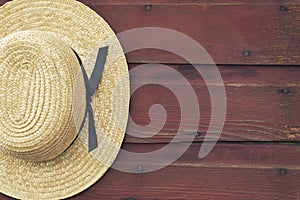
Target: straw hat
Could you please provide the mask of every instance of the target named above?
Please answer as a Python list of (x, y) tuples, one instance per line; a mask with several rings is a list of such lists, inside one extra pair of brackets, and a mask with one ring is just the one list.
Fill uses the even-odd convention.
[(128, 117), (129, 95), (129, 80), (128, 69), (123, 51), (114, 33), (105, 21), (93, 11), (83, 4), (73, 0), (14, 0), (0, 7), (0, 86), (0, 192), (13, 197), (23, 199), (58, 199), (70, 197), (84, 190), (99, 180), (111, 165), (116, 157), (124, 137)]

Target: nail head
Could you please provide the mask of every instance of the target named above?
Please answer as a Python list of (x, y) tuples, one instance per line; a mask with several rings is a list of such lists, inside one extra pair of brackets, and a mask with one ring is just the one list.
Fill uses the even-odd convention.
[(202, 132), (198, 131), (193, 134), (197, 137), (201, 135), (201, 133)]
[(152, 9), (152, 5), (146, 5), (145, 8), (145, 10), (150, 11)]
[(287, 173), (287, 170), (283, 168), (279, 169), (280, 174), (282, 174), (283, 175)]
[(141, 166), (137, 166), (137, 170), (140, 172), (143, 172), (144, 170), (145, 169)]
[(288, 94), (289, 93), (288, 89), (283, 89), (282, 92), (284, 94)]
[(288, 8), (286, 6), (282, 5), (281, 7), (280, 5), (280, 11), (288, 11)]
[(248, 51), (244, 51), (243, 54), (245, 57), (249, 56), (250, 54), (250, 52)]
[(280, 89), (279, 92), (285, 95), (292, 95), (292, 93), (289, 89), (285, 88), (284, 89)]

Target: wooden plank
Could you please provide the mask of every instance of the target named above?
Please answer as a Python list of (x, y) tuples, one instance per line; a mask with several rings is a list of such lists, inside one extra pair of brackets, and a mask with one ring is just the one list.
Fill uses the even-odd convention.
[[(228, 86), (251, 86), (255, 87), (262, 86), (280, 86), (284, 87), (293, 86), (297, 86), (300, 84), (300, 80), (299, 76), (300, 70), (299, 66), (287, 66), (283, 65), (277, 66), (236, 65), (235, 65), (218, 65), (217, 67), (223, 79), (224, 84)], [(178, 84), (178, 80), (173, 77), (170, 72), (160, 70), (161, 65), (152, 64), (148, 65), (133, 64), (129, 64), (129, 73), (131, 74), (131, 78), (132, 82), (137, 82), (136, 78), (137, 79), (142, 79), (146, 81), (153, 81), (154, 78), (158, 81), (162, 79), (167, 82), (171, 84)], [(209, 72), (210, 65), (196, 65), (172, 64), (164, 65), (165, 67), (173, 69), (179, 72), (183, 77), (187, 79), (189, 83), (193, 86), (205, 85), (201, 76), (196, 69), (200, 69), (204, 73)], [(131, 70), (137, 67), (144, 67), (148, 69), (144, 71), (140, 69), (138, 76), (132, 76)], [(214, 76), (210, 76), (208, 80), (214, 80)]]
[[(151, 5), (159, 4), (160, 5), (192, 5), (190, 6), (197, 5), (216, 5), (220, 6), (237, 5), (282, 5), (283, 3), (286, 5), (296, 5), (300, 3), (300, 0), (291, 0), (287, 1), (281, 0), (184, 0), (186, 1), (178, 0), (151, 0)], [(133, 5), (149, 5), (149, 1), (147, 0), (103, 0), (99, 1), (91, 0), (79, 0), (82, 2), (87, 5), (124, 5), (128, 4)], [(0, 5), (1, 5), (12, 0), (0, 0)]]
[[(300, 68), (296, 67), (282, 67), (232, 66), (220, 66), (219, 69), (223, 78), (227, 96), (227, 112), (225, 125), (220, 140), (223, 141), (299, 141), (300, 135), (300, 108), (300, 81), (299, 76), (300, 72)], [(152, 124), (154, 125), (152, 129), (136, 130), (133, 126), (129, 125), (127, 133), (129, 134), (125, 141), (132, 143), (144, 143), (169, 142), (174, 136), (178, 130), (181, 118), (180, 104), (175, 94), (165, 87), (153, 84), (141, 86), (132, 96), (131, 101), (130, 112), (133, 119), (138, 125), (145, 125), (150, 124), (149, 109), (152, 105), (157, 104), (164, 106), (167, 112), (167, 119), (164, 127), (160, 117), (161, 111), (153, 112)], [(196, 94), (200, 109), (200, 121), (198, 130), (200, 133), (194, 140), (202, 142), (208, 127), (211, 115), (211, 105), (208, 90), (203, 80), (196, 70), (192, 66), (186, 65), (168, 65), (173, 69), (179, 72), (187, 79), (194, 90)], [(185, 97), (190, 98), (186, 85), (180, 85), (178, 80), (167, 73), (161, 73), (159, 68), (151, 68), (151, 69), (131, 77), (132, 86), (138, 84), (138, 80), (149, 81), (153, 80), (159, 82), (163, 80), (173, 87), (176, 87)], [(189, 121), (183, 124), (184, 130), (180, 130), (180, 139), (185, 140), (190, 140), (197, 130), (191, 130), (191, 125)], [(150, 138), (139, 138), (152, 131), (160, 131), (159, 133)], [(196, 108), (187, 105), (190, 114), (189, 118), (198, 117), (193, 114)], [(130, 134), (135, 134), (139, 137), (131, 137)], [(134, 69), (135, 65), (130, 65), (130, 69)], [(201, 70), (208, 69), (204, 65)]]
[[(128, 199), (132, 198), (137, 199), (222, 199), (299, 199), (300, 182), (299, 159), (297, 159), (299, 152), (299, 146), (289, 145), (221, 144), (217, 145), (214, 149), (207, 157), (202, 160), (196, 159), (200, 144), (194, 144), (190, 148), (181, 158), (170, 166), (156, 172), (144, 174), (130, 174), (111, 170), (106, 174), (104, 178), (91, 188), (72, 199)], [(160, 145), (127, 145), (125, 149), (136, 152), (147, 152), (163, 147)], [(135, 164), (132, 167), (138, 168)]]
[[(144, 5), (129, 4), (106, 4), (90, 3), (91, 8), (98, 12), (112, 27), (118, 33), (135, 28), (146, 27), (162, 27), (178, 31), (187, 35), (195, 40), (205, 48), (217, 64), (264, 64), (268, 65), (281, 64), (300, 64), (300, 58), (298, 53), (300, 49), (300, 36), (299, 32), (300, 28), (300, 4), (296, 1), (290, 1), (295, 3), (288, 6), (283, 3), (259, 4), (231, 4), (224, 6), (224, 4), (201, 4), (189, 5), (173, 4), (153, 5), (149, 11), (144, 9)], [(135, 52), (129, 53), (127, 57), (129, 62), (142, 63), (184, 63), (188, 62), (178, 56), (159, 50), (144, 49)], [(191, 51), (184, 44), (180, 44), (180, 48), (186, 48), (185, 50), (190, 56), (195, 57), (199, 56), (199, 52)], [(157, 35), (156, 41), (151, 41), (151, 43), (163, 44), (167, 38)], [(125, 48), (136, 41), (129, 41), (121, 38), (121, 42)], [(174, 49), (178, 49), (174, 44)]]
[[(280, 144), (257, 144), (253, 143), (245, 144), (217, 144), (211, 153), (200, 161), (197, 156), (201, 144), (194, 143), (185, 153), (181, 158), (174, 163), (161, 170), (149, 173), (139, 173), (135, 174), (122, 172), (111, 169), (106, 174), (100, 181), (87, 190), (71, 199), (126, 199), (130, 198), (141, 199), (199, 199), (235, 199), (296, 199), (300, 198), (300, 159), (298, 159), (300, 149), (300, 145)], [(149, 152), (163, 147), (163, 145), (155, 144), (125, 144), (124, 149), (135, 152)], [(148, 167), (139, 163), (129, 163), (129, 166), (135, 169)], [(179, 149), (181, 144), (173, 144), (174, 152)], [(0, 200), (11, 199), (3, 195), (0, 195)]]
[[(153, 4), (150, 10), (146, 10), (147, 1), (138, 1), (134, 0), (120, 1), (100, 1), (82, 0), (82, 2), (88, 5), (102, 16), (109, 23), (116, 33), (136, 28), (145, 27), (162, 27), (178, 31), (194, 39), (205, 48), (217, 64), (264, 64), (268, 65), (281, 64), (293, 65), (300, 63), (300, 36), (299, 32), (300, 28), (300, 4), (298, 0), (290, 1), (275, 1), (270, 0), (260, 1), (250, 1), (216, 0), (212, 2), (204, 1), (195, 1), (191, 0), (185, 3), (180, 3), (179, 1), (161, 0), (156, 0)], [(187, 63), (187, 61), (170, 53), (159, 50), (144, 49), (127, 54), (128, 62), (147, 63)], [(199, 52), (192, 51), (182, 43), (179, 48), (186, 48), (185, 50), (189, 56), (195, 57), (199, 57)], [(151, 43), (163, 44), (167, 38), (160, 38), (158, 33), (156, 41), (151, 41)], [(122, 38), (121, 42), (126, 49), (131, 43), (127, 40)], [(0, 5), (7, 1), (1, 0)], [(178, 47), (173, 47), (178, 50)]]
[[(75, 198), (69, 199), (115, 199), (130, 200), (147, 199), (151, 200), (158, 199), (162, 200), (165, 199), (208, 199), (212, 200), (227, 199), (249, 199), (258, 200), (262, 198), (267, 200), (276, 199), (299, 199), (299, 180), (300, 174), (298, 170), (291, 170), (289, 175), (282, 176), (275, 170), (268, 170), (262, 169), (258, 170), (248, 169), (208, 168), (197, 168), (188, 166), (186, 167), (170, 167), (155, 173), (145, 175), (127, 174), (111, 171), (106, 177), (108, 178), (101, 182)], [(103, 181), (110, 179), (110, 184)]]
[[(110, 170), (106, 176), (97, 184), (74, 199), (90, 198), (95, 199), (103, 198), (112, 199), (125, 199), (131, 197), (138, 199), (200, 199), (236, 199), (295, 199), (299, 198), (300, 181), (299, 160), (297, 157), (299, 153), (299, 146), (289, 145), (270, 145), (218, 144), (208, 157), (201, 160), (196, 159), (200, 144), (194, 144), (190, 148), (180, 159), (170, 166), (159, 171), (146, 174), (129, 174)], [(127, 145), (125, 149), (136, 152), (140, 151), (147, 152), (163, 147), (160, 145)], [(137, 168), (137, 165), (131, 166)]]
[(259, 5), (263, 5), (267, 4), (278, 5), (284, 3), (288, 5), (294, 5), (300, 3), (300, 1), (298, 0), (291, 0), (287, 1), (277, 0), (228, 0), (184, 0), (186, 1), (178, 0), (151, 0), (151, 2), (147, 0), (125, 0), (127, 1), (121, 0), (103, 0), (99, 1), (89, 0), (83, 0), (81, 1), (89, 5), (103, 5), (108, 4), (112, 5), (114, 4), (119, 5), (126, 4), (145, 5), (149, 5), (149, 3), (153, 4), (166, 5), (197, 5), (205, 4), (206, 5), (217, 5), (221, 6), (234, 5), (253, 5), (251, 4)]

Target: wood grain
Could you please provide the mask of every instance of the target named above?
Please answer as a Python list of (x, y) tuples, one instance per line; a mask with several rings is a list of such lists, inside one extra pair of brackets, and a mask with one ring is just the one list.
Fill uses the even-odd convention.
[[(298, 145), (276, 145), (260, 144), (252, 144), (218, 144), (208, 156), (202, 160), (197, 159), (197, 155), (201, 144), (193, 144), (185, 154), (181, 158), (171, 165), (159, 171), (145, 174), (131, 174), (110, 170), (101, 181), (91, 188), (74, 198), (75, 199), (128, 199), (132, 198), (137, 199), (240, 199), (296, 199), (300, 197), (298, 192), (300, 188), (299, 176), (300, 176), (298, 155), (300, 150)], [(129, 151), (140, 152), (149, 152), (164, 147), (161, 145), (136, 145), (128, 144), (123, 147)], [(133, 164), (132, 167), (138, 169), (137, 165), (147, 168), (141, 164)], [(177, 149), (179, 144), (174, 144), (174, 152)]]
[[(116, 33), (136, 28), (145, 27), (159, 27), (166, 28), (178, 31), (192, 38), (204, 47), (217, 64), (264, 64), (268, 65), (281, 64), (300, 64), (299, 49), (300, 37), (299, 33), (300, 27), (300, 4), (296, 1), (289, 1), (291, 4), (280, 3), (273, 1), (263, 1), (257, 4), (246, 1), (232, 2), (227, 4), (222, 2), (216, 3), (201, 3), (183, 4), (170, 3), (162, 4), (153, 4), (150, 11), (145, 10), (145, 5), (141, 5), (132, 3), (93, 3), (89, 0), (90, 7), (100, 14), (111, 26)], [(145, 49), (130, 53), (127, 56), (129, 62), (142, 63), (188, 63), (178, 56), (159, 50)], [(174, 39), (178, 45), (186, 51), (190, 56), (195, 57), (199, 56), (199, 52), (191, 51), (184, 44), (180, 44)], [(157, 34), (156, 41), (151, 41), (151, 43), (163, 44), (168, 39)], [(125, 48), (136, 41), (131, 41), (121, 38), (121, 42)], [(243, 52), (249, 52), (247, 57)], [(174, 44), (174, 49), (179, 49)]]
[[(217, 64), (223, 79), (226, 91), (227, 105), (226, 121), (219, 142), (208, 156), (200, 160), (198, 155), (209, 124), (211, 112), (211, 103), (207, 86), (202, 78), (188, 61), (172, 53), (160, 50), (144, 49), (126, 54), (131, 71), (144, 63), (163, 63), (180, 74), (188, 81), (184, 84), (167, 72), (163, 72), (160, 67), (131, 76), (131, 86), (139, 85), (139, 80), (159, 82), (163, 80), (171, 86), (179, 89), (188, 101), (189, 96), (187, 87), (191, 87), (196, 95), (201, 114), (198, 130), (192, 130), (189, 120), (179, 132), (179, 140), (171, 144), (171, 152), (161, 159), (172, 157), (181, 150), (186, 141), (194, 140), (192, 145), (177, 161), (158, 171), (147, 173), (141, 173), (150, 167), (149, 164), (135, 162), (126, 158), (126, 167), (138, 173), (126, 173), (111, 169), (92, 187), (70, 199), (120, 199), (124, 200), (151, 199), (259, 199), (300, 199), (300, 142), (300, 54), (300, 0), (294, 0), (163, 0), (131, 0), (80, 0), (102, 16), (117, 33), (140, 27), (159, 27), (172, 29), (187, 35), (203, 46)], [(134, 121), (140, 125), (147, 125), (150, 121), (149, 110), (152, 105), (159, 104), (166, 108), (167, 116), (165, 125), (159, 118), (161, 111), (154, 111), (152, 121), (155, 127), (144, 131), (136, 130), (129, 125), (123, 148), (131, 152), (151, 152), (162, 148), (173, 139), (178, 130), (181, 118), (180, 102), (167, 87), (156, 84), (149, 84), (141, 87), (131, 96), (130, 113)], [(190, 57), (198, 57), (200, 52), (192, 51), (182, 43), (178, 43)], [(149, 138), (139, 138), (161, 126), (159, 133)], [(125, 50), (133, 43), (139, 43), (121, 38), (121, 42)], [(162, 44), (167, 40), (158, 35), (153, 43)], [(196, 65), (204, 71), (209, 69), (209, 65)], [(150, 163), (154, 166), (160, 165), (161, 158)], [(0, 200), (8, 200), (13, 198), (0, 194)], [(192, 114), (195, 109), (192, 105), (187, 105)], [(194, 119), (199, 116), (191, 114), (188, 119)], [(9, 0), (0, 0), (1, 5)], [(209, 80), (214, 80), (215, 76), (209, 76)], [(122, 154), (115, 163), (120, 162)], [(172, 43), (179, 42), (173, 39)], [(212, 85), (217, 88), (221, 85)], [(134, 133), (137, 137), (129, 135)]]
[[(103, 178), (89, 189), (71, 199), (127, 199), (131, 198), (140, 199), (230, 199), (296, 199), (300, 198), (300, 159), (298, 159), (300, 149), (300, 145), (282, 144), (269, 144), (265, 143), (259, 144), (252, 143), (244, 144), (217, 144), (211, 153), (200, 161), (197, 156), (201, 143), (194, 143), (184, 154), (179, 160), (167, 167), (161, 170), (149, 173), (139, 173), (135, 174), (122, 172), (112, 169), (109, 170)], [(127, 144), (122, 147), (128, 151), (139, 152), (149, 152), (161, 148), (165, 145), (155, 144)], [(135, 169), (148, 167), (140, 163), (128, 163), (128, 166)], [(173, 144), (173, 152), (180, 148), (180, 144)], [(11, 199), (1, 194), (0, 199)]]
[[(225, 141), (299, 141), (300, 128), (300, 110), (298, 109), (300, 105), (300, 68), (296, 67), (230, 66), (218, 66), (223, 79), (227, 97), (227, 112), (225, 125), (220, 140)], [(155, 84), (147, 84), (136, 90), (131, 99), (130, 113), (134, 121), (140, 125), (146, 125), (150, 123), (149, 110), (152, 105), (157, 104), (164, 106), (168, 115), (166, 122), (161, 130), (160, 128), (163, 124), (159, 116), (163, 112), (159, 110), (153, 113), (152, 124), (152, 128), (136, 131), (134, 127), (129, 125), (127, 133), (142, 136), (150, 132), (162, 130), (157, 134), (150, 138), (127, 137), (125, 142), (140, 142), (144, 143), (169, 142), (174, 136), (178, 132), (182, 139), (190, 140), (191, 136), (195, 135), (198, 130), (191, 130), (192, 124), (188, 121), (183, 124), (184, 129), (178, 130), (181, 119), (180, 103), (177, 98), (176, 94), (172, 93), (169, 89), (163, 86)], [(200, 122), (196, 141), (202, 141), (210, 121), (211, 113), (211, 102), (207, 87), (198, 72), (190, 65), (169, 65), (170, 68), (180, 73), (194, 89), (200, 108)], [(177, 79), (168, 73), (161, 73), (159, 68), (152, 68), (152, 71), (147, 70), (131, 77), (131, 84), (138, 85), (140, 79), (147, 82), (154, 81), (159, 82), (163, 80), (172, 87), (176, 87), (187, 99), (191, 96), (188, 90), (188, 85), (181, 85)], [(196, 108), (188, 106), (188, 114), (190, 118), (198, 117), (193, 114)], [(201, 66), (202, 71), (210, 68), (207, 66)], [(130, 69), (134, 69), (136, 65), (130, 65)]]
[(299, 0), (291, 0), (287, 1), (281, 0), (184, 0), (186, 1), (178, 0), (151, 0), (151, 3), (147, 0), (103, 0), (99, 1), (89, 0), (80, 0), (83, 2), (87, 4), (88, 5), (120, 5), (124, 4), (139, 5), (149, 5), (149, 3), (153, 4), (164, 5), (195, 5), (199, 5), (203, 4), (208, 5), (216, 5), (220, 6), (237, 5), (266, 5), (264, 4), (271, 5), (279, 5), (283, 3), (284, 3), (288, 5), (292, 5), (299, 4), (300, 2)]
[[(123, 199), (129, 197), (133, 197), (137, 199), (200, 199), (226, 199), (230, 198), (239, 199), (297, 199), (300, 183), (296, 180), (299, 175), (299, 159), (296, 159), (299, 150), (299, 146), (281, 145), (270, 145), (220, 144), (213, 150), (209, 156), (202, 160), (197, 160), (197, 153), (200, 145), (194, 144), (181, 158), (173, 164), (162, 170), (147, 174), (128, 174), (119, 172), (112, 170), (104, 177), (103, 186), (99, 181), (98, 186), (90, 189), (77, 197), (80, 199), (84, 197), (89, 198), (100, 198)], [(128, 145), (125, 149), (133, 151), (152, 151), (153, 147), (158, 148), (163, 147), (160, 145)], [(131, 167), (138, 167), (134, 165)]]
[[(82, 0), (82, 2), (88, 5), (103, 17), (110, 25), (116, 33), (136, 28), (145, 27), (159, 27), (171, 29), (187, 35), (203, 46), (217, 64), (261, 64), (270, 65), (279, 64), (294, 65), (300, 63), (300, 58), (299, 54), (300, 48), (300, 4), (298, 0), (290, 1), (275, 1), (270, 0), (260, 1), (236, 1), (230, 0), (226, 1), (216, 0), (211, 2), (205, 1), (194, 1), (190, 0), (185, 3), (178, 1), (154, 1), (150, 10), (145, 10), (145, 5), (150, 4), (145, 1), (136, 1), (131, 0), (123, 1), (100, 1)], [(160, 50), (144, 49), (127, 54), (128, 62), (139, 63), (187, 63), (187, 61), (175, 55)], [(186, 53), (192, 57), (199, 57), (199, 52), (191, 51), (187, 45), (178, 43), (179, 47), (173, 46), (176, 50), (184, 48)], [(163, 44), (168, 38), (161, 37), (158, 33), (155, 41), (151, 41), (151, 43)], [(121, 43), (125, 49), (133, 42), (122, 38)], [(0, 5), (7, 1), (1, 0)], [(179, 42), (175, 39), (171, 41)]]

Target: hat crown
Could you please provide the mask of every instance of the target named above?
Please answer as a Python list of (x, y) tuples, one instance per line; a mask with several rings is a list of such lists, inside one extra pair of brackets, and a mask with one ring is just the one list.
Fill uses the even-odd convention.
[(74, 140), (78, 131), (78, 122), (83, 119), (85, 103), (76, 90), (79, 78), (82, 77), (78, 61), (74, 53), (70, 47), (52, 34), (46, 32), (36, 31), (23, 31), (11, 34), (0, 40), (0, 72), (1, 76), (0, 85), (0, 149), (11, 155), (28, 160), (35, 160), (40, 161), (53, 159), (66, 150)]

